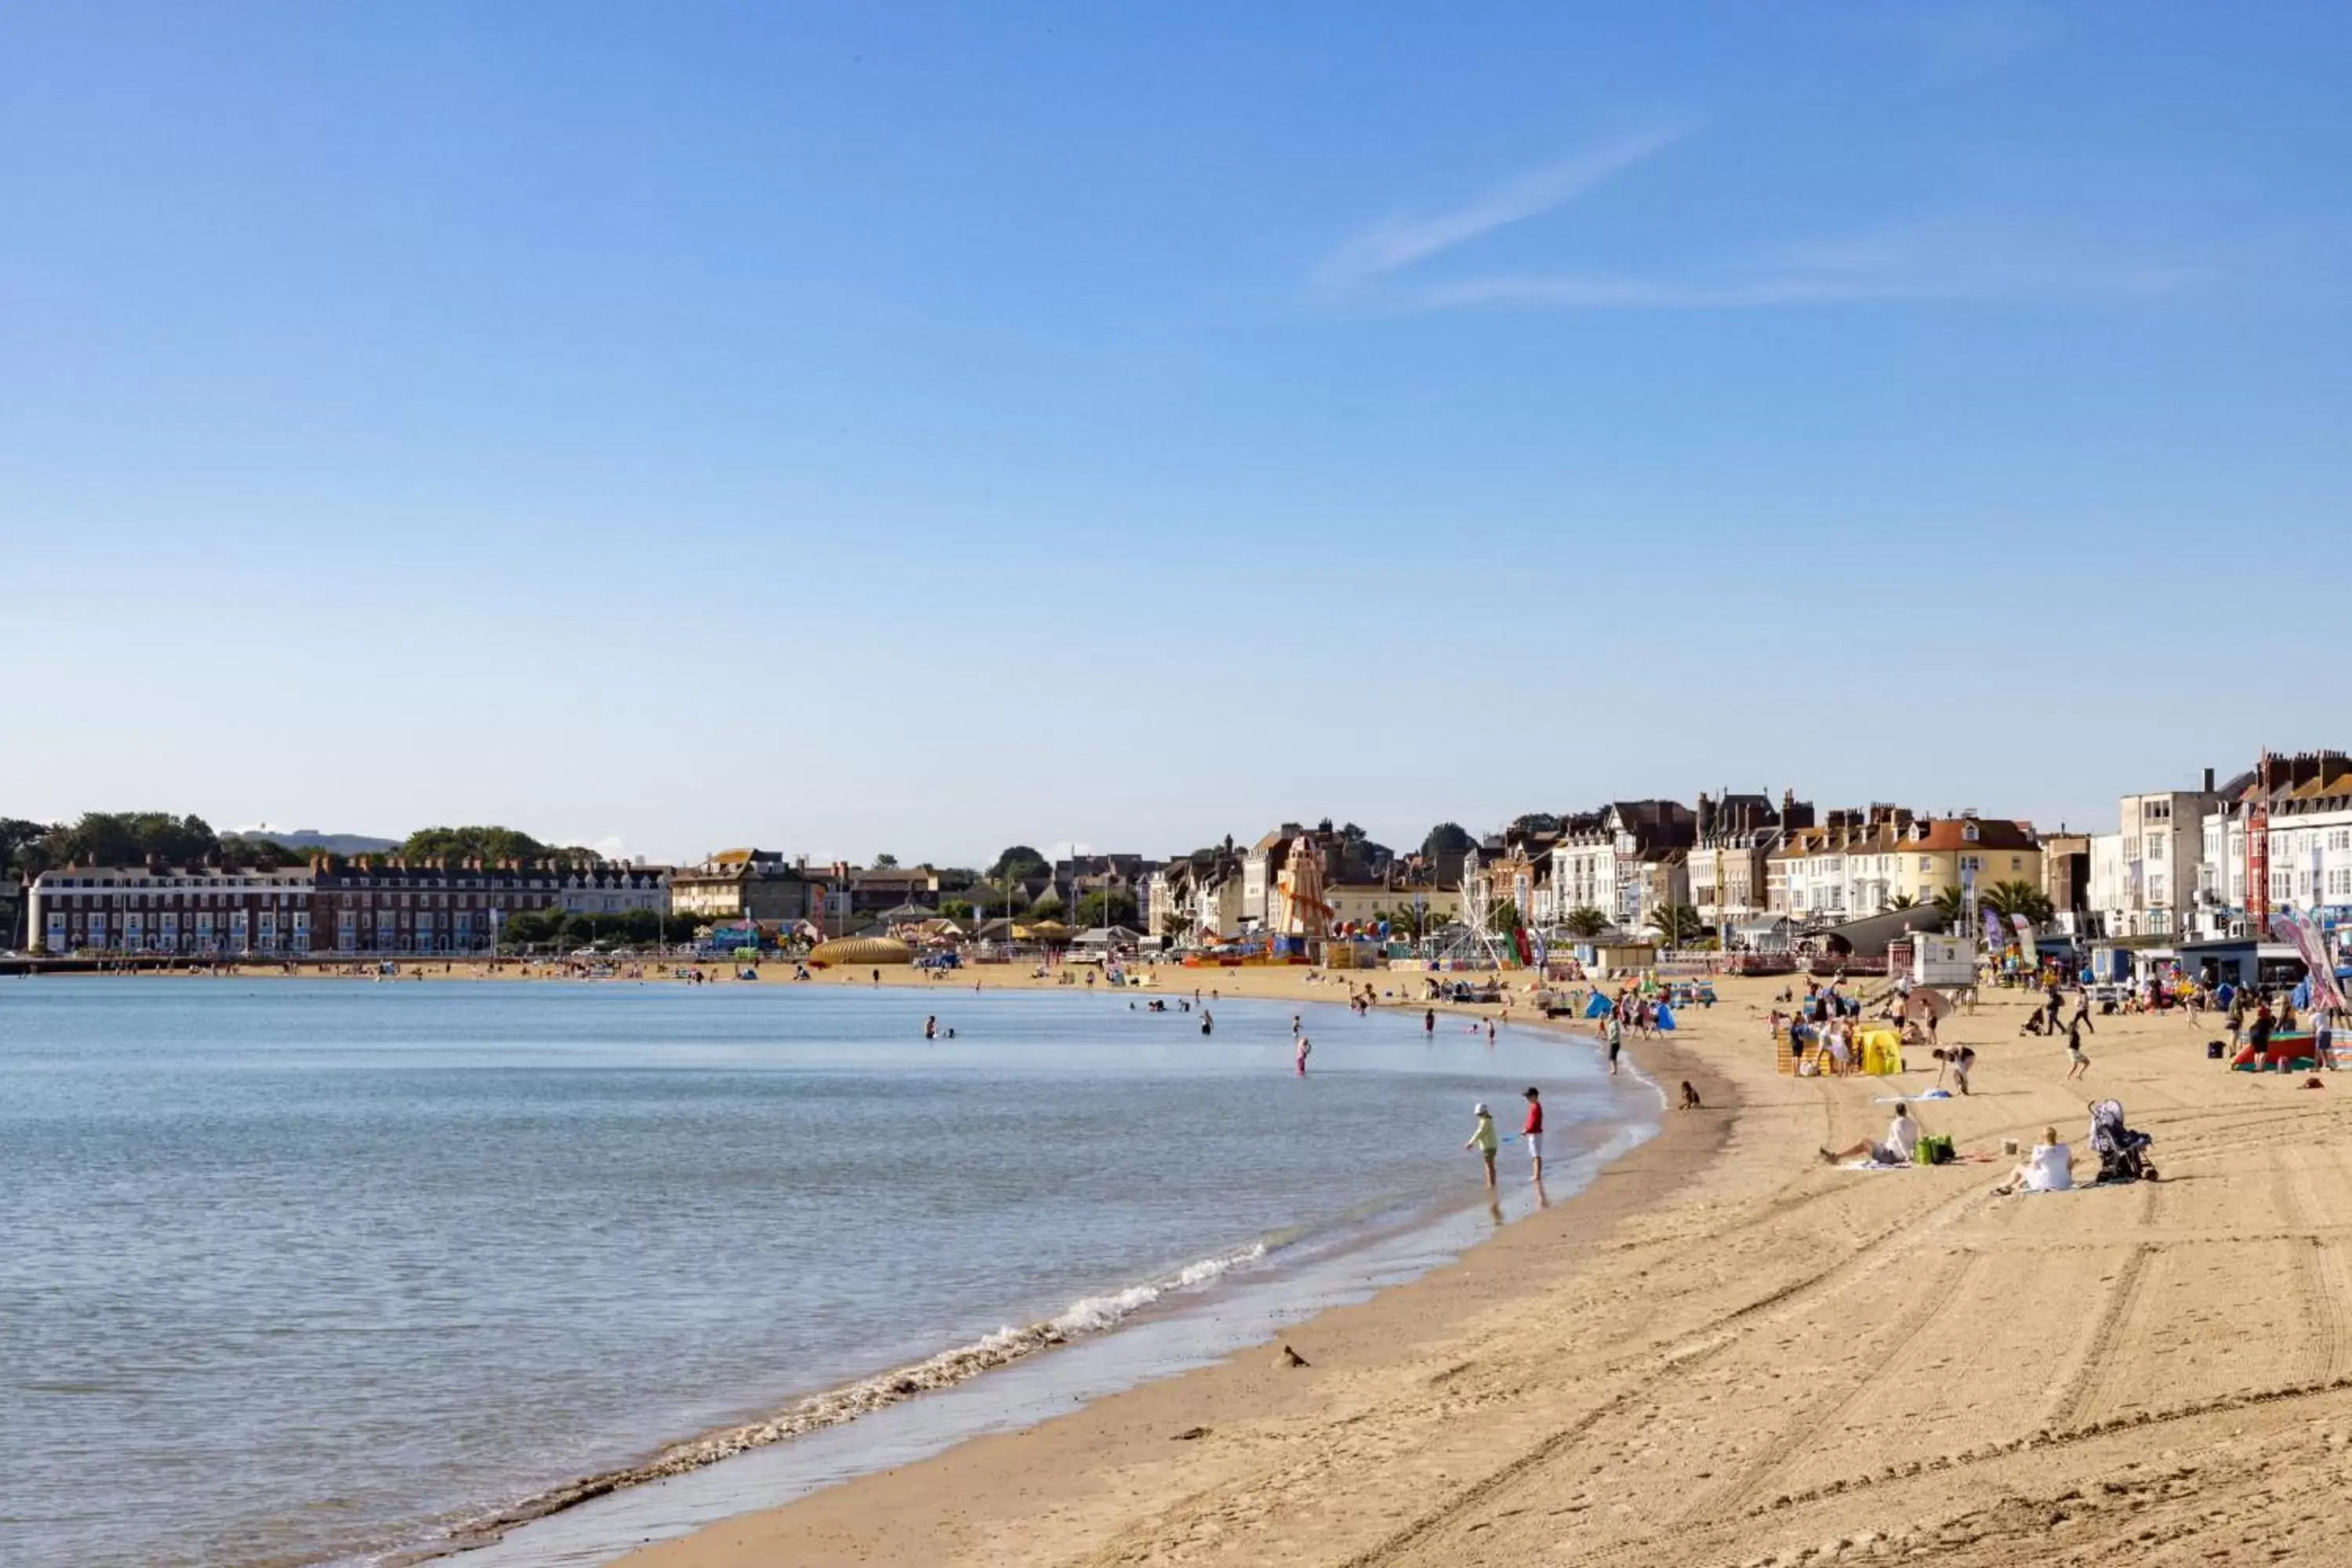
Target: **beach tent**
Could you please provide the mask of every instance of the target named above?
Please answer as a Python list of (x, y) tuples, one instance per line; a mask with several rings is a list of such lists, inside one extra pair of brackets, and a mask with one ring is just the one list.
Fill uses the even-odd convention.
[(1670, 1006), (1663, 1004), (1657, 1007), (1655, 1016), (1656, 1026), (1662, 1031), (1672, 1031), (1676, 1029), (1677, 1026)]
[(1904, 1071), (1900, 1035), (1895, 1029), (1873, 1028), (1861, 1031), (1855, 1040), (1862, 1071), (1872, 1076), (1891, 1076)]
[(1584, 1016), (1590, 1020), (1605, 1016), (1613, 1011), (1613, 1005), (1610, 998), (1596, 989), (1584, 1009)]

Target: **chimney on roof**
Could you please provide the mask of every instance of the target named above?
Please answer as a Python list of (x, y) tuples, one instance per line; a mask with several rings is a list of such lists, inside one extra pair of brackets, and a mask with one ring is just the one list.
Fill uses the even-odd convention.
[(2207, 765), (2202, 771), (2202, 793), (2210, 795), (2215, 792), (2216, 786), (2215, 768)]

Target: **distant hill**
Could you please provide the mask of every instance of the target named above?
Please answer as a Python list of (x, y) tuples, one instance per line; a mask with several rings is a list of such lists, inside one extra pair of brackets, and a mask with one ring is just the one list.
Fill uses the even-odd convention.
[(222, 835), (224, 841), (234, 839), (265, 840), (299, 852), (322, 851), (345, 856), (370, 853), (383, 853), (397, 848), (404, 840), (343, 833), (322, 833), (313, 829), (280, 830), (265, 825)]

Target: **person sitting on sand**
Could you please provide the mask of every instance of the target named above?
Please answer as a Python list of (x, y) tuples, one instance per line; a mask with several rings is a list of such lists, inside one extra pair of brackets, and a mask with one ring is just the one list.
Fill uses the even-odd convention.
[(1683, 1080), (1680, 1087), (1680, 1100), (1679, 1109), (1683, 1110), (1692, 1110), (1703, 1109), (1703, 1105), (1700, 1096), (1689, 1080)]
[(2045, 1127), (2040, 1142), (2012, 1172), (2006, 1182), (1993, 1190), (2003, 1195), (2021, 1190), (2027, 1192), (2069, 1191), (2073, 1185), (2071, 1148), (2059, 1139), (2054, 1127)]
[(1832, 1151), (1825, 1147), (1819, 1151), (1824, 1163), (1835, 1165), (1860, 1159), (1878, 1165), (1900, 1165), (1912, 1163), (1919, 1135), (1916, 1122), (1910, 1115), (1907, 1104), (1898, 1103), (1885, 1140), (1882, 1142), (1864, 1141), (1840, 1151)]

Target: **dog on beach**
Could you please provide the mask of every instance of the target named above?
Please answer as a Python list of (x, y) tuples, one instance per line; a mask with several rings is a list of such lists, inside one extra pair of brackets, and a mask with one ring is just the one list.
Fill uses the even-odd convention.
[(1688, 1110), (1703, 1109), (1701, 1098), (1691, 1082), (1684, 1079), (1680, 1086), (1680, 1110)]

